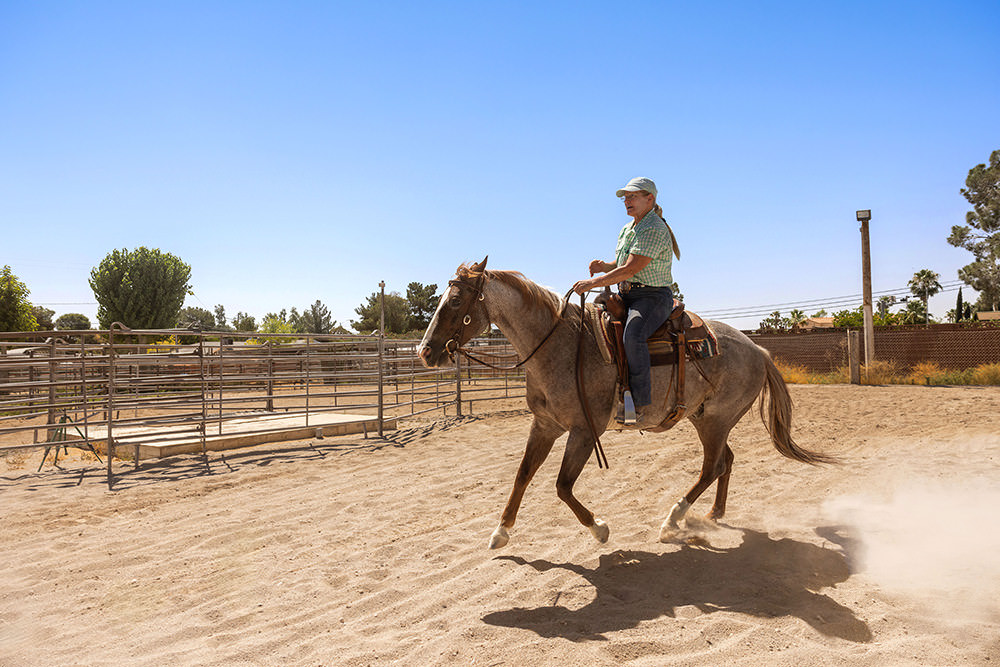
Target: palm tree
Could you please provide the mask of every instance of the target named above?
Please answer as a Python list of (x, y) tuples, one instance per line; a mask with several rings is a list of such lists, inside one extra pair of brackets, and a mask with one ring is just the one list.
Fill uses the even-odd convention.
[(913, 278), (909, 281), (908, 285), (912, 294), (919, 297), (923, 300), (925, 313), (925, 324), (929, 324), (929, 314), (928, 303), (929, 297), (934, 295), (941, 291), (942, 287), (939, 281), (939, 274), (928, 269), (922, 269), (914, 274)]

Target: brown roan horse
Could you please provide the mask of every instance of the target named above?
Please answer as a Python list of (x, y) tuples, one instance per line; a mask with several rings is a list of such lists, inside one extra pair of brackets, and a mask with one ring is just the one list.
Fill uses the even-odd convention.
[[(595, 441), (610, 423), (616, 403), (616, 367), (603, 359), (592, 331), (585, 325), (582, 355), (578, 355), (581, 320), (579, 306), (563, 302), (557, 294), (512, 271), (486, 270), (486, 258), (481, 263), (461, 265), (443, 296), (418, 348), (418, 356), (427, 367), (449, 365), (463, 345), (494, 323), (506, 337), (522, 360), (526, 375), (526, 400), (533, 417), (524, 455), (499, 524), (491, 536), (490, 549), (507, 545), (525, 489), (560, 435), (569, 433), (556, 485), (558, 496), (601, 543), (608, 540), (609, 528), (573, 495), (573, 486), (595, 447)], [(688, 416), (700, 437), (704, 456), (700, 477), (686, 495), (674, 505), (661, 526), (660, 539), (668, 539), (693, 502), (716, 480), (716, 496), (708, 517), (714, 520), (723, 517), (734, 456), (727, 442), (730, 431), (760, 396), (760, 414), (778, 452), (791, 459), (811, 464), (833, 462), (833, 458), (798, 447), (790, 435), (791, 401), (784, 382), (768, 353), (739, 331), (721, 322), (708, 322), (718, 340), (720, 355), (700, 361), (700, 372), (689, 373), (683, 392)], [(675, 400), (669, 367), (653, 367), (653, 403), (665, 419)], [(586, 400), (597, 431), (591, 427), (575, 383), (579, 356)]]

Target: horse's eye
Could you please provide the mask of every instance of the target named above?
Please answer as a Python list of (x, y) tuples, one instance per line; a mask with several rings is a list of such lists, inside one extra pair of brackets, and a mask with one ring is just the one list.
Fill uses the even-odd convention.
[(448, 305), (452, 308), (459, 308), (461, 305), (461, 298), (458, 296), (454, 296), (449, 299)]

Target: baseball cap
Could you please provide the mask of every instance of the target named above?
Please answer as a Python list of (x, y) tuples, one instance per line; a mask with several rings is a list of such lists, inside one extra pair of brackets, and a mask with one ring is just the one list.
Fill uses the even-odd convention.
[(634, 192), (645, 191), (655, 196), (657, 193), (657, 189), (654, 183), (651, 179), (643, 177), (637, 177), (632, 179), (623, 187), (616, 191), (616, 197), (622, 197), (627, 192)]

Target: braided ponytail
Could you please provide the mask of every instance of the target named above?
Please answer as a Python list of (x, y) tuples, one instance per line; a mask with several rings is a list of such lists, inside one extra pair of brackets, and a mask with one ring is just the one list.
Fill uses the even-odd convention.
[(679, 246), (673, 233), (668, 223), (666, 223), (663, 213), (662, 208), (658, 203), (654, 203), (654, 211), (664, 222), (670, 235), (672, 248), (673, 252), (677, 259), (680, 259), (680, 253)]

